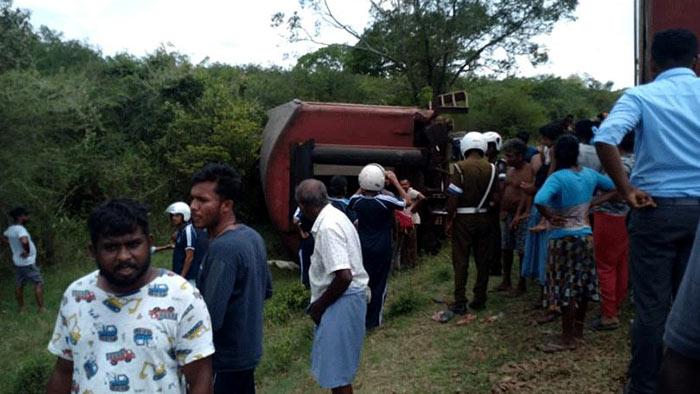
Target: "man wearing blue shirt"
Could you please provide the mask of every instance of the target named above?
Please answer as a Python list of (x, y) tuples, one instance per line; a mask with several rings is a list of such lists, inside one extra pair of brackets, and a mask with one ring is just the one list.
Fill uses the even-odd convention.
[[(652, 47), (652, 69), (656, 77), (653, 83), (629, 89), (619, 100), (595, 136), (594, 141), (603, 166), (615, 183), (617, 189), (633, 209), (630, 215), (629, 232), (631, 281), (635, 297), (636, 314), (632, 334), (632, 358), (629, 371), (630, 379), (626, 390), (630, 393), (655, 393), (658, 373), (663, 351), (664, 324), (684, 272), (692, 246), (700, 213), (700, 163), (697, 152), (700, 141), (700, 81), (692, 71), (697, 63), (698, 43), (695, 35), (686, 29), (672, 29), (656, 33)], [(636, 133), (635, 148), (636, 162), (628, 182), (616, 147), (630, 129)]]
[(196, 227), (207, 229), (210, 241), (207, 252), (203, 259), (197, 283), (210, 314), (215, 352), (212, 359), (212, 366), (214, 374), (214, 394), (255, 394), (254, 372), (262, 354), (263, 316), (263, 302), (272, 296), (272, 282), (266, 259), (266, 249), (262, 237), (253, 229), (237, 221), (236, 212), (243, 195), (243, 185), (240, 175), (229, 166), (210, 163), (191, 178), (191, 207), (192, 219)]

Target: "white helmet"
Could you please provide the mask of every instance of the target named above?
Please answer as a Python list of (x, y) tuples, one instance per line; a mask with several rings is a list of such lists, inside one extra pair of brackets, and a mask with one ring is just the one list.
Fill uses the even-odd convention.
[(372, 163), (365, 166), (359, 173), (358, 178), (359, 186), (363, 189), (369, 191), (380, 191), (384, 188), (385, 184), (385, 172), (384, 168), (380, 164)]
[(491, 142), (495, 143), (497, 152), (501, 150), (502, 140), (501, 136), (496, 132), (494, 131), (488, 131), (483, 133), (483, 135), (486, 140), (487, 144)]
[(466, 155), (466, 151), (473, 149), (480, 150), (484, 155), (487, 148), (487, 144), (486, 140), (482, 134), (478, 132), (468, 132), (460, 141), (460, 148), (462, 155)]
[(166, 208), (165, 212), (172, 215), (177, 214), (181, 214), (185, 222), (190, 221), (191, 213), (189, 205), (183, 202), (175, 202), (170, 205)]

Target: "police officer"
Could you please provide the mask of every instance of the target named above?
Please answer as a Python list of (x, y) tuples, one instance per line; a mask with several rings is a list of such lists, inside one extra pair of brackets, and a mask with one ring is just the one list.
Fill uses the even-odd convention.
[(489, 202), (496, 182), (497, 175), (495, 166), (484, 159), (487, 148), (487, 142), (483, 135), (477, 132), (470, 132), (465, 135), (459, 143), (464, 159), (452, 165), (452, 179), (447, 191), (448, 197), (448, 215), (446, 223), (446, 234), (452, 237), (452, 256), (455, 278), (454, 302), (450, 307), (451, 311), (458, 314), (467, 314), (466, 286), (468, 274), (470, 252), (473, 248), (477, 272), (476, 283), (474, 289), (474, 300), (469, 304), (470, 308), (477, 310), (485, 308), (489, 271), (489, 258), (495, 232), (488, 211)]

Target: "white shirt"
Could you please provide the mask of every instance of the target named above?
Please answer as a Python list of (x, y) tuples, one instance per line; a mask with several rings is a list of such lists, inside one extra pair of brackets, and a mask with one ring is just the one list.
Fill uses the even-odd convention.
[(73, 362), (73, 386), (79, 386), (79, 393), (85, 391), (99, 393), (119, 392), (154, 393), (186, 393), (186, 387), (180, 367), (210, 355), (214, 352), (210, 317), (206, 306), (199, 292), (184, 279), (168, 270), (161, 270), (161, 275), (137, 291), (126, 295), (117, 295), (108, 293), (97, 286), (98, 271), (94, 271), (72, 283), (64, 293), (52, 338), (48, 346), (49, 351), (59, 357)]
[(411, 212), (411, 209), (418, 199), (418, 196), (421, 194), (415, 188), (409, 187), (410, 188), (406, 191), (407, 195), (411, 201), (411, 206), (406, 208), (406, 212), (411, 216), (413, 224), (421, 224), (421, 220), (420, 215), (416, 212)]
[(354, 226), (343, 212), (328, 204), (321, 211), (315, 221), (311, 231), (315, 241), (314, 251), (311, 257), (311, 262), (309, 270), (309, 276), (311, 291), (311, 303), (315, 301), (324, 293), (335, 277), (334, 271), (350, 269), (352, 276), (351, 286), (365, 291), (369, 300), (370, 291), (368, 287), (369, 277), (363, 266), (361, 245), (357, 231)]
[[(35, 264), (36, 256), (36, 248), (26, 228), (22, 225), (16, 224), (8, 227), (4, 234), (4, 236), (8, 238), (12, 254), (13, 262), (15, 266), (27, 266)], [(25, 251), (20, 240), (23, 237), (27, 237), (29, 242), (29, 255), (25, 258), (20, 255)]]

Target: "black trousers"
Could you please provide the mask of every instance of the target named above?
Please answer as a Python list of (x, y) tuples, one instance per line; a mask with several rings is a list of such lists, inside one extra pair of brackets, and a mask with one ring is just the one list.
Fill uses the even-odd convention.
[(628, 228), (630, 253), (630, 282), (634, 293), (636, 313), (632, 330), (632, 357), (629, 368), (629, 394), (653, 394), (656, 390), (657, 380), (663, 354), (663, 336), (665, 323), (686, 267), (694, 241), (700, 215), (700, 199), (667, 199), (655, 198), (658, 207), (631, 211)]
[(214, 394), (255, 394), (255, 388), (254, 373), (255, 369), (249, 369), (251, 370), (223, 372), (214, 372)]
[(369, 258), (363, 257), (363, 265), (369, 277), (369, 281), (368, 286), (371, 291), (371, 299), (367, 307), (365, 324), (368, 331), (382, 324), (382, 311), (386, 295), (387, 284), (391, 267), (391, 254), (384, 258)]

